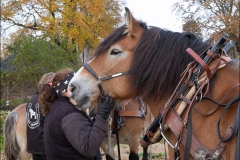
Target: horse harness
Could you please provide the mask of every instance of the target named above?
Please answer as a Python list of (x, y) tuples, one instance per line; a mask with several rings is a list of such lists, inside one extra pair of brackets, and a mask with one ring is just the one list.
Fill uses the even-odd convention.
[[(226, 104), (222, 104), (217, 102), (211, 98), (205, 96), (209, 89), (209, 82), (218, 69), (222, 67), (228, 63), (230, 59), (225, 59), (225, 56), (221, 53), (219, 57), (211, 57), (217, 60), (211, 62), (208, 66), (192, 49), (188, 48), (187, 51), (195, 60), (195, 61), (189, 64), (186, 69), (182, 74), (182, 77), (174, 92), (165, 105), (165, 106), (160, 109), (160, 112), (162, 116), (162, 120), (160, 126), (161, 133), (164, 138), (166, 138), (163, 133), (164, 133), (163, 125), (167, 124), (177, 138), (178, 139), (175, 145), (173, 145), (166, 139), (165, 139), (174, 150), (175, 159), (179, 159), (179, 143), (181, 142), (185, 147), (184, 155), (184, 159), (188, 159), (189, 153), (194, 157), (194, 159), (200, 160), (211, 159), (216, 160), (221, 158), (221, 155), (225, 149), (226, 143), (232, 139), (238, 132), (238, 138), (235, 159), (239, 158), (240, 133), (239, 121), (240, 115), (240, 96), (239, 94), (234, 97)], [(211, 101), (218, 105), (218, 106), (214, 111), (220, 106), (226, 106), (225, 107), (218, 121), (217, 126), (218, 136), (220, 140), (219, 144), (214, 151), (212, 151), (203, 146), (199, 140), (192, 134), (192, 126), (191, 111), (193, 107), (198, 113), (203, 114), (197, 108), (194, 103), (201, 101), (202, 99), (206, 99)], [(219, 124), (223, 115), (230, 106), (236, 103), (238, 101), (238, 107), (235, 119), (233, 124), (226, 130), (224, 135), (220, 136)], [(188, 106), (186, 114), (182, 119), (175, 109), (169, 106), (177, 99), (180, 99), (180, 101), (184, 101)], [(190, 86), (195, 86), (196, 90), (191, 99), (187, 98), (180, 92), (177, 93), (177, 89), (184, 84)], [(196, 71), (196, 65), (201, 64), (205, 71), (198, 77), (197, 81), (191, 82), (190, 78)], [(222, 102), (235, 88), (240, 86), (240, 84), (237, 84), (227, 93), (221, 101)], [(209, 49), (205, 52), (209, 55), (213, 55)], [(210, 115), (214, 112), (208, 114), (204, 114), (206, 115)]]
[(141, 97), (137, 97), (133, 99), (136, 100), (138, 100), (139, 104), (140, 102), (140, 106), (141, 107), (132, 109), (128, 108), (128, 105), (131, 100), (132, 99), (130, 99), (126, 101), (122, 102), (122, 104), (114, 110), (114, 113), (115, 121), (113, 121), (113, 124), (114, 128), (112, 132), (112, 138), (115, 138), (117, 133), (118, 133), (121, 128), (121, 127), (125, 125), (124, 122), (124, 118), (127, 117), (138, 117), (143, 120), (144, 120), (147, 113), (147, 106), (145, 102), (144, 103)]

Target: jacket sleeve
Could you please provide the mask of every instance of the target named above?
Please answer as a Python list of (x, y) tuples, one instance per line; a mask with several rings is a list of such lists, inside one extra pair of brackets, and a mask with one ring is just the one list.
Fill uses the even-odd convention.
[(103, 140), (105, 138), (107, 126), (107, 121), (104, 120), (97, 115), (96, 118), (95, 122), (91, 128), (91, 124), (86, 117), (78, 113), (72, 113), (64, 117), (61, 125), (64, 133), (67, 139), (78, 152), (83, 155), (87, 157), (92, 157), (96, 156), (99, 150)]

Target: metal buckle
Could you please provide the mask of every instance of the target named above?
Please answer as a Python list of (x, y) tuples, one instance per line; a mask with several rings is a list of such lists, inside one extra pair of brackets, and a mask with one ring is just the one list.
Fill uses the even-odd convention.
[(163, 133), (162, 127), (162, 123), (160, 123), (160, 132), (165, 141), (174, 149), (176, 148), (168, 141), (168, 140)]
[(200, 96), (196, 96), (196, 102), (197, 102), (201, 101), (203, 96), (202, 92), (200, 92)]
[(209, 160), (207, 159), (212, 160), (210, 157), (210, 159), (208, 158), (207, 157), (208, 154), (204, 151), (200, 149), (197, 149), (194, 154), (196, 159), (197, 160)]
[(216, 150), (213, 154), (212, 160), (213, 159), (217, 158), (220, 152), (219, 150)]

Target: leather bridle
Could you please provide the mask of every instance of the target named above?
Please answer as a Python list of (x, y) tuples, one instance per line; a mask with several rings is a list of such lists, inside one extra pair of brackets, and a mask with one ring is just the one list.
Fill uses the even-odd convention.
[(130, 71), (121, 72), (114, 74), (103, 77), (99, 77), (96, 73), (88, 64), (89, 63), (83, 63), (83, 67), (97, 80), (100, 82), (97, 84), (100, 91), (100, 98), (105, 98), (106, 95), (104, 91), (102, 86), (102, 82), (116, 77), (122, 76), (130, 73), (128, 72)]

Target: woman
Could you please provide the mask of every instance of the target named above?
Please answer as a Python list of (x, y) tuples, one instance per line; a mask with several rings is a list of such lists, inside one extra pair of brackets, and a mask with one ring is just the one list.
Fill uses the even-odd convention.
[[(32, 159), (35, 160), (46, 160), (46, 156), (44, 146), (43, 133), (44, 133), (43, 129), (44, 125), (44, 118), (42, 114), (41, 113), (41, 107), (39, 104), (39, 94), (38, 92), (33, 96), (32, 96), (28, 103), (26, 107), (27, 119), (27, 152), (31, 153), (32, 155)], [(40, 86), (51, 84), (54, 76), (55, 76), (55, 73), (51, 72), (44, 74), (38, 84), (38, 89), (42, 87)]]
[(97, 160), (101, 159), (100, 151), (99, 149), (104, 138), (105, 138), (107, 126), (107, 120), (110, 113), (114, 107), (115, 103), (113, 99), (108, 95), (104, 103), (99, 105), (98, 113), (94, 122), (87, 116), (85, 112), (77, 109), (69, 100), (67, 90), (68, 84), (74, 75), (74, 72), (70, 69), (63, 69), (56, 73), (51, 85), (46, 85), (41, 88), (40, 93), (40, 102), (42, 106), (43, 110), (43, 115), (45, 116), (44, 131), (44, 136), (45, 150), (47, 155), (47, 159), (50, 160)]

